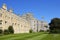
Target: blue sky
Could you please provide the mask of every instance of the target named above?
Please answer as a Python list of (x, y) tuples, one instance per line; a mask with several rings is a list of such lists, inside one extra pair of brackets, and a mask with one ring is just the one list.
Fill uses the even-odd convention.
[(5, 3), (7, 5), (8, 9), (11, 8), (13, 8), (15, 14), (20, 14), (21, 15), (27, 12), (32, 12), (35, 18), (39, 19), (37, 20), (42, 20), (42, 18), (40, 17), (44, 16), (44, 21), (47, 21), (48, 23), (52, 20), (51, 19), (56, 17), (60, 18), (60, 0), (0, 0), (0, 7), (2, 7), (2, 4)]

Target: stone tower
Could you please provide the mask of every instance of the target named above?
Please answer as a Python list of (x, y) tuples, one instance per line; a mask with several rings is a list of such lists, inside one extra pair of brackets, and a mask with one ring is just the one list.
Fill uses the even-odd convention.
[(5, 3), (4, 3), (2, 7), (4, 10), (7, 10), (7, 7)]

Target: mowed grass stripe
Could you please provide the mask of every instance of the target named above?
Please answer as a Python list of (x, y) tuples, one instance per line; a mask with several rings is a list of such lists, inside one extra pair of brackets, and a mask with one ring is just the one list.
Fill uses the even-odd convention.
[(13, 34), (0, 36), (0, 40), (60, 40), (60, 34), (53, 34), (41, 33), (26, 33), (22, 34)]
[(25, 40), (40, 40), (47, 36), (49, 34), (41, 34), (43, 35), (38, 35), (38, 36), (28, 39)]
[(34, 37), (40, 34), (44, 34), (42, 33), (37, 33), (35, 34), (36, 33), (28, 35), (22, 37), (14, 38), (14, 40), (24, 40), (28, 38)]
[(0, 40), (2, 40), (3, 38), (3, 40), (16, 37), (27, 35), (30, 35), (26, 33), (23, 34), (14, 34), (6, 35), (0, 36)]
[(20, 38), (22, 39), (18, 38), (13, 40), (27, 40), (27, 39), (35, 37), (39, 35), (42, 35), (44, 33), (39, 33), (37, 34), (31, 35)]
[(0, 36), (0, 40), (5, 39), (3, 40), (10, 38), (22, 36), (26, 35), (30, 35), (26, 33), (23, 34), (14, 34), (6, 35)]
[(21, 40), (25, 38), (29, 38), (29, 36), (33, 37), (35, 34), (35, 36), (39, 34), (44, 34), (42, 33), (31, 33), (27, 34), (28, 33), (24, 34), (15, 34), (2, 36), (2, 38), (0, 35), (0, 40), (17, 40), (21, 39)]
[(60, 40), (60, 34), (48, 34), (47, 36), (40, 40)]

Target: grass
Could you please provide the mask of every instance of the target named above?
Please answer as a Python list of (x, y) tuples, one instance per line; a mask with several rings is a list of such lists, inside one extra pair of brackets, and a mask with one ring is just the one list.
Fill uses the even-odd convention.
[(0, 36), (0, 40), (60, 40), (60, 34), (49, 34), (41, 32), (39, 33), (29, 33), (17, 34), (13, 34)]

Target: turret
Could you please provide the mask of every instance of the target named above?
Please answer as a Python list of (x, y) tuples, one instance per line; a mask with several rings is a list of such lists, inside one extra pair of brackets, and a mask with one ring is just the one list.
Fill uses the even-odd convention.
[(5, 3), (4, 3), (2, 7), (4, 10), (7, 10), (7, 7)]
[(11, 7), (9, 11), (10, 12), (11, 12), (12, 14), (13, 10)]

